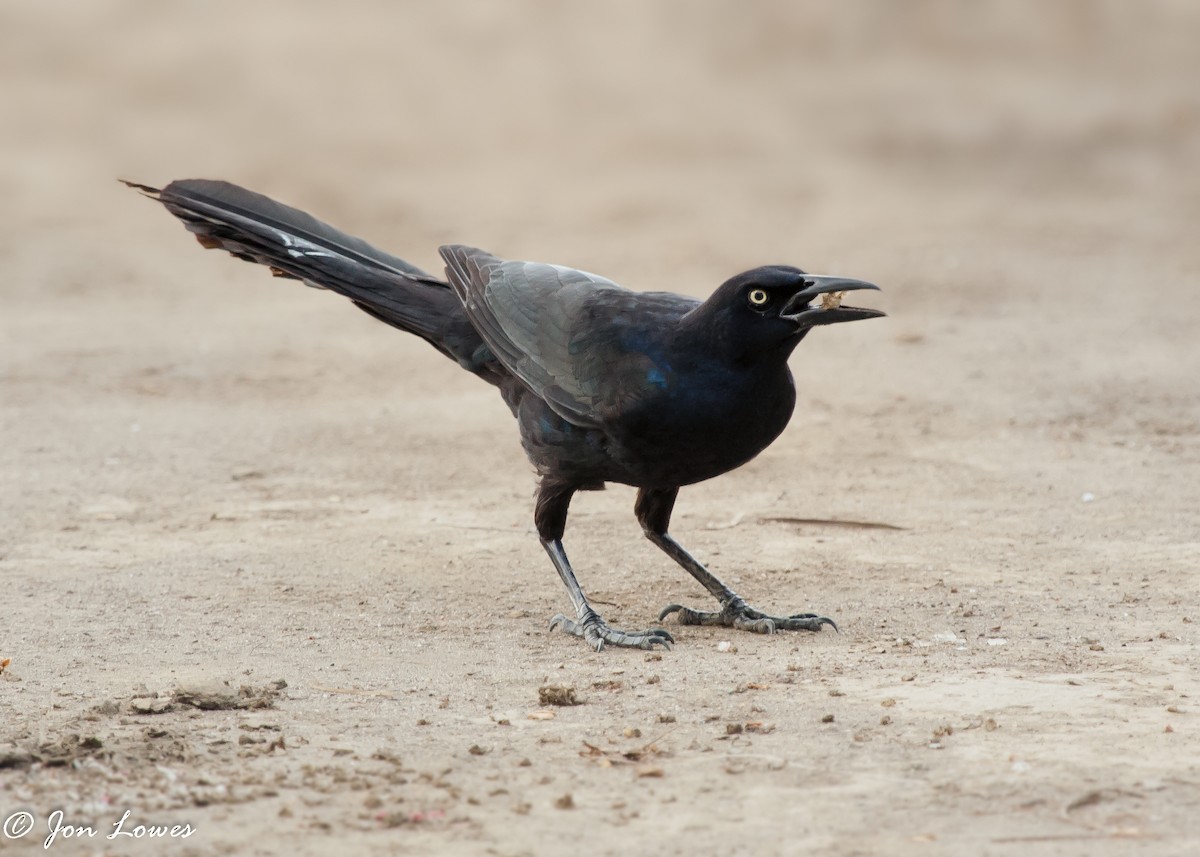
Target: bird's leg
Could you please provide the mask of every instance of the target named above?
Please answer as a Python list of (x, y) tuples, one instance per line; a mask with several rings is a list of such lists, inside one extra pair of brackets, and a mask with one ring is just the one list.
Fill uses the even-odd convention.
[(670, 604), (660, 612), (659, 621), (677, 611), (679, 624), (721, 625), (743, 630), (769, 634), (782, 630), (798, 630), (819, 631), (825, 624), (837, 629), (832, 619), (809, 613), (795, 614), (783, 617), (770, 616), (752, 608), (737, 594), (710, 572), (667, 532), (678, 489), (639, 489), (635, 507), (635, 512), (647, 538), (685, 569), (711, 593), (721, 605), (721, 610), (714, 612), (696, 611), (678, 604)]
[(670, 649), (674, 641), (672, 636), (664, 629), (654, 629), (641, 632), (628, 633), (609, 627), (589, 603), (579, 584), (563, 547), (562, 540), (570, 500), (575, 490), (572, 486), (542, 481), (536, 502), (535, 521), (541, 543), (552, 561), (567, 590), (575, 610), (575, 620), (559, 614), (551, 618), (550, 629), (560, 628), (567, 633), (582, 637), (592, 647), (599, 652), (606, 644), (622, 647), (650, 649), (657, 645)]

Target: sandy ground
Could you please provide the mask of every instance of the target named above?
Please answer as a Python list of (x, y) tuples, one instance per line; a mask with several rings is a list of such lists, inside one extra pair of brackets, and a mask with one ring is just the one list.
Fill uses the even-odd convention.
[[(0, 852), (40, 852), (55, 809), (66, 827), (45, 851), (63, 854), (532, 854), (569, 853), (916, 855), (1189, 855), (1200, 853), (1200, 345), (1200, 94), (1195, 3), (798, 4), (296, 3), (58, 2), (0, 5), (0, 419), (2, 611), (0, 697)], [(730, 273), (782, 261), (878, 281), (888, 320), (817, 331), (794, 355), (801, 404), (787, 433), (750, 466), (682, 493), (673, 532), (760, 608), (827, 612), (843, 632), (766, 637), (681, 627), (674, 652), (591, 651), (544, 628), (567, 598), (531, 531), (532, 476), (500, 398), (427, 347), (322, 294), (198, 248), (162, 210), (115, 183), (117, 175), (157, 184), (180, 176), (224, 177), (294, 203), (432, 269), (442, 241), (595, 270), (632, 287), (706, 294)], [(669, 601), (704, 604), (702, 590), (640, 537), (627, 487), (578, 498), (566, 540), (585, 586), (615, 626), (646, 627)], [(105, 839), (127, 809), (126, 833), (139, 824), (190, 825), (186, 840)], [(548, 709), (538, 698), (542, 685), (574, 686), (582, 705)]]

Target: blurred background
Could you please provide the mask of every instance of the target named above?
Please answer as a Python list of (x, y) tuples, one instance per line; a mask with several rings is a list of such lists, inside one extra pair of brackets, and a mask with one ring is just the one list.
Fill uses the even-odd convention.
[[(1123, 243), (1154, 241), (1163, 255), (1183, 254), (1197, 210), (1194, 172), (1200, 112), (1196, 49), (1200, 12), (1191, 2), (858, 2), (766, 3), (388, 2), (191, 3), (154, 0), (88, 3), (7, 3), (0, 13), (4, 111), (0, 176), (9, 237), (18, 223), (54, 223), (57, 249), (96, 233), (100, 222), (131, 216), (114, 175), (156, 183), (182, 176), (222, 177), (273, 193), (433, 266), (437, 241), (468, 240), (510, 255), (547, 256), (620, 273), (632, 283), (704, 291), (727, 271), (774, 259), (886, 278), (894, 286), (936, 291), (940, 300), (997, 298), (1019, 281), (1062, 279), (1074, 257), (1106, 255), (1119, 265)], [(111, 255), (44, 272), (44, 285), (96, 277), (135, 256), (123, 247)], [(1005, 262), (1031, 242), (1047, 248), (1063, 267), (1050, 270)], [(6, 252), (62, 258), (24, 240)], [(160, 243), (136, 234), (129, 251)]]

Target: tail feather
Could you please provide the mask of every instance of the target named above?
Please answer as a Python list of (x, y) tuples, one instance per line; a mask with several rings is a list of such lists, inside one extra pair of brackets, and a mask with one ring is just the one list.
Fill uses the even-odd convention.
[(352, 300), (358, 307), (379, 320), (419, 336), (472, 372), (495, 382), (498, 368), (449, 285), (407, 262), (340, 231), (299, 210), (226, 182), (190, 179), (171, 182), (162, 189), (127, 181), (123, 183), (162, 203), (208, 249), (223, 249), (238, 258), (267, 266), (277, 276), (301, 280), (308, 285), (333, 291)]
[[(274, 240), (299, 251), (312, 244), (309, 249), (321, 248), (366, 266), (409, 276), (437, 281), (415, 265), (378, 249), (363, 240), (342, 232), (302, 211), (227, 182), (201, 179), (175, 180), (162, 189), (127, 181), (122, 182), (161, 202), (201, 239), (216, 225), (248, 228), (250, 235), (275, 232)], [(299, 244), (291, 243), (298, 238)]]

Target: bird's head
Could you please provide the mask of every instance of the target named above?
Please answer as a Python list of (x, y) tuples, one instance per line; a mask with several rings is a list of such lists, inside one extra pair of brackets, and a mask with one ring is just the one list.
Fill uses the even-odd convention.
[(878, 290), (877, 286), (864, 281), (842, 277), (810, 274), (792, 266), (772, 265), (761, 267), (739, 274), (725, 282), (696, 312), (717, 321), (728, 346), (734, 346), (745, 354), (774, 352), (782, 347), (788, 353), (812, 327), (884, 316), (882, 311), (841, 304), (841, 293), (859, 290)]

